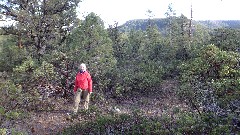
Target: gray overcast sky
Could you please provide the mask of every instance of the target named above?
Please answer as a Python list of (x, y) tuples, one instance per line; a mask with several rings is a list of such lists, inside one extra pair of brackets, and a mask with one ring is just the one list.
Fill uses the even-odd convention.
[(79, 4), (79, 8), (78, 10), (80, 18), (87, 15), (88, 13), (93, 12), (100, 16), (104, 21), (107, 24), (105, 25), (112, 24), (115, 22), (119, 22), (120, 25), (124, 23), (129, 20), (136, 19), (143, 19), (148, 18), (147, 14), (147, 10), (151, 10), (155, 18), (161, 18), (165, 17), (164, 14), (167, 10), (169, 4), (172, 3), (173, 5), (173, 9), (176, 10), (177, 15), (183, 14), (189, 18), (190, 18), (190, 8), (192, 2), (193, 12), (193, 19), (196, 20), (240, 20), (240, 10), (239, 6), (240, 4), (240, 0), (84, 0)]

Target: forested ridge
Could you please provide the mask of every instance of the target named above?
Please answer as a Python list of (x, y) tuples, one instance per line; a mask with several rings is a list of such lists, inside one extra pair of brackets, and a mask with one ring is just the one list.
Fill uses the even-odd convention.
[[(240, 29), (240, 20), (193, 20), (192, 23), (193, 26), (195, 26), (199, 25), (208, 29), (226, 28), (239, 29)], [(137, 19), (133, 20), (130, 20), (118, 27), (122, 31), (127, 31), (132, 29), (141, 30), (146, 30), (147, 27), (149, 23), (149, 20), (147, 19)], [(151, 21), (155, 23), (160, 31), (160, 32), (165, 33), (166, 28), (168, 23), (166, 22), (168, 21), (167, 18), (161, 18), (157, 19), (151, 19)]]
[[(83, 20), (77, 19), (76, 10), (80, 0), (21, 1), (17, 0), (15, 1), (3, 1), (0, 5), (0, 14), (10, 18), (16, 22), (12, 26), (1, 27), (0, 32), (0, 134), (28, 134), (32, 135), (59, 134), (185, 134), (193, 135), (198, 134), (211, 134), (236, 135), (240, 133), (240, 67), (239, 63), (240, 57), (240, 35), (239, 22), (235, 20), (233, 28), (232, 22), (226, 23), (231, 27), (215, 27), (209, 22), (198, 22), (183, 16), (175, 16), (170, 6), (166, 13), (166, 17), (157, 21), (151, 18), (140, 21), (130, 21), (120, 27), (117, 23), (106, 28), (102, 19), (94, 13), (89, 13)], [(93, 81), (93, 90), (89, 110), (80, 110), (75, 117), (69, 117), (73, 102), (73, 90), (75, 77), (81, 63), (86, 63), (88, 71), (91, 73)]]

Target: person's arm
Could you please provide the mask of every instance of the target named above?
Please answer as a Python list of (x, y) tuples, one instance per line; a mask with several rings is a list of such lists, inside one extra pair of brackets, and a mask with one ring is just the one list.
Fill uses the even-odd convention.
[(74, 92), (76, 92), (78, 88), (77, 77), (76, 75), (75, 79)]
[(87, 78), (88, 82), (88, 90), (91, 95), (92, 92), (92, 79), (90, 73)]

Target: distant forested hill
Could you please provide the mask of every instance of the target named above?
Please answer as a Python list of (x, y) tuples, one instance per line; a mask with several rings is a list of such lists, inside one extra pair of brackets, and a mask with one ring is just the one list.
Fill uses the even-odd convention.
[[(149, 23), (149, 20), (147, 19), (137, 19), (133, 20), (130, 20), (128, 21), (124, 24), (119, 27), (120, 29), (120, 30), (124, 31), (128, 31), (133, 29), (136, 30), (146, 30), (147, 27)], [(160, 31), (164, 31), (164, 28), (165, 30), (167, 23), (167, 19), (165, 18), (161, 18), (163, 19), (152, 19), (151, 22), (152, 23), (156, 24), (158, 27)]]
[(197, 21), (194, 23), (198, 23), (205, 26), (209, 28), (220, 28), (224, 27), (227, 28), (240, 29), (240, 20), (206, 20), (204, 21)]
[[(202, 25), (202, 26), (210, 29), (221, 28), (227, 28), (240, 29), (240, 20), (209, 20), (195, 21), (194, 19), (193, 24), (194, 25)], [(149, 24), (149, 20), (147, 19), (135, 19), (137, 20), (132, 20), (128, 21), (124, 24), (120, 26), (120, 29), (123, 31), (128, 31), (133, 29), (138, 30), (145, 30), (148, 24)], [(167, 24), (167, 19), (165, 18), (162, 18), (158, 19), (150, 19), (151, 23), (153, 23), (157, 25), (160, 31), (165, 31)]]

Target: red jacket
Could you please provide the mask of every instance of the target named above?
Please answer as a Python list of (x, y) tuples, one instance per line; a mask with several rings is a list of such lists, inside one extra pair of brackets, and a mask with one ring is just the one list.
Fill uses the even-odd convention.
[(91, 75), (86, 71), (82, 73), (78, 72), (75, 79), (75, 83), (74, 92), (76, 92), (78, 88), (82, 89), (83, 90), (89, 90), (87, 91), (92, 92), (92, 82)]

